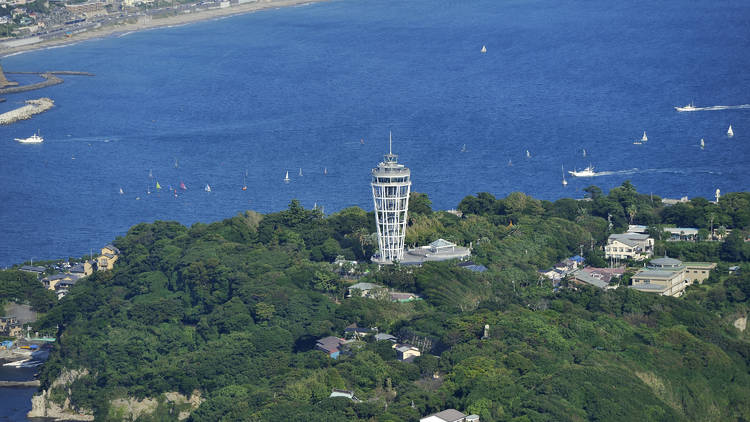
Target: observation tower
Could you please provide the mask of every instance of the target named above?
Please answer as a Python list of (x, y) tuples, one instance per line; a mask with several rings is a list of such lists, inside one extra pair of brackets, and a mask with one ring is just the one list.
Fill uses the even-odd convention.
[(403, 260), (405, 232), (407, 220), (408, 203), (411, 185), (410, 170), (402, 164), (397, 163), (398, 156), (392, 153), (392, 137), (389, 133), (389, 153), (384, 156), (384, 160), (372, 169), (372, 180), (371, 184), (373, 196), (378, 238), (379, 254), (373, 257), (373, 261), (382, 264), (387, 264)]

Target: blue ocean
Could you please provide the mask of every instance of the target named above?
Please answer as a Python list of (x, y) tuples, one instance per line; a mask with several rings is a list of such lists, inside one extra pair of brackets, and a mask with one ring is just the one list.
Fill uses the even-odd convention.
[[(642, 192), (668, 197), (712, 197), (717, 188), (724, 192), (750, 190), (750, 109), (678, 112), (673, 108), (693, 102), (700, 107), (750, 104), (750, 2), (742, 0), (686, 1), (418, 0), (337, 0), (167, 28), (118, 35), (63, 47), (23, 53), (1, 59), (5, 71), (79, 70), (96, 76), (63, 76), (66, 83), (34, 92), (7, 95), (0, 112), (18, 107), (27, 99), (45, 96), (56, 101), (53, 110), (0, 129), (0, 265), (87, 254), (125, 233), (130, 226), (143, 221), (176, 220), (185, 224), (216, 221), (249, 209), (265, 212), (283, 210), (294, 197), (307, 207), (319, 206), (329, 213), (354, 205), (371, 210), (370, 171), (388, 150), (389, 131), (393, 137), (393, 151), (413, 172), (413, 190), (427, 193), (437, 209), (454, 208), (464, 196), (484, 191), (500, 196), (519, 190), (542, 199), (581, 198), (583, 188), (595, 184), (606, 190), (629, 180)], [(38, 131), (46, 138), (42, 145), (22, 145), (12, 140)], [(596, 177), (575, 179), (566, 172), (594, 165)], [(33, 82), (37, 77), (8, 74), (9, 78)], [(634, 146), (645, 130), (649, 141)], [(731, 123), (735, 137), (725, 135)], [(563, 167), (569, 184), (562, 186)]]

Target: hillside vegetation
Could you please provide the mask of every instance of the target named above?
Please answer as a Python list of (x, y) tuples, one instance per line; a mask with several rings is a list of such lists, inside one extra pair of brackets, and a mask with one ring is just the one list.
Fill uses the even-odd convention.
[[(587, 288), (554, 290), (538, 277), (537, 270), (581, 251), (594, 262), (603, 260), (597, 247), (610, 232), (608, 213), (614, 232), (631, 221), (657, 227), (667, 220), (704, 227), (707, 213), (739, 237), (750, 224), (748, 194), (729, 194), (732, 204), (691, 204), (663, 209), (658, 198), (637, 194), (629, 183), (605, 195), (590, 187), (591, 201), (542, 202), (517, 192), (499, 200), (486, 193), (465, 198), (459, 206), (464, 217), (431, 210), (426, 196), (414, 202), (407, 242), (423, 244), (441, 237), (474, 248), (474, 260), (490, 269), (478, 274), (449, 263), (432, 263), (419, 268), (374, 268), (360, 280), (420, 294), (424, 300), (407, 303), (344, 296), (347, 284), (330, 264), (338, 255), (365, 262), (373, 252), (374, 217), (359, 208), (350, 208), (326, 217), (293, 201), (287, 210), (263, 216), (251, 211), (220, 222), (185, 227), (172, 221), (136, 225), (114, 243), (123, 253), (113, 271), (100, 272), (79, 282), (39, 323), (39, 329), (59, 328), (57, 344), (41, 375), (43, 386), (57, 402), (69, 398), (73, 407), (92, 410), (98, 420), (117, 420), (125, 417), (111, 405), (116, 398), (158, 399), (155, 412), (138, 417), (143, 421), (177, 420), (179, 409), (163, 393), (201, 394), (204, 401), (189, 417), (195, 421), (243, 420), (326, 421), (417, 421), (420, 417), (449, 407), (480, 415), (483, 421), (711, 421), (750, 420), (750, 337), (732, 326), (733, 319), (747, 315), (750, 292), (749, 250), (746, 243), (711, 244), (719, 257), (745, 266), (737, 276), (715, 276), (680, 299), (648, 295), (624, 287), (609, 291)], [(399, 362), (388, 342), (361, 341), (335, 361), (313, 347), (317, 338), (341, 334), (351, 322), (426, 345), (429, 351), (412, 363)], [(65, 369), (89, 370), (66, 389), (50, 387)], [(352, 390), (363, 402), (328, 397), (333, 388)], [(489, 338), (481, 339), (485, 323), (490, 326)]]

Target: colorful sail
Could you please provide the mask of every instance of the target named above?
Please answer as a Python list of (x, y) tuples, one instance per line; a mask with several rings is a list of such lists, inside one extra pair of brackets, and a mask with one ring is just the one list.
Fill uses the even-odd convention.
[(156, 189), (159, 190), (161, 189), (161, 187), (158, 181), (156, 183)]
[(185, 185), (184, 182), (181, 181), (179, 187), (180, 185), (180, 189), (184, 190), (188, 190), (187, 189)]

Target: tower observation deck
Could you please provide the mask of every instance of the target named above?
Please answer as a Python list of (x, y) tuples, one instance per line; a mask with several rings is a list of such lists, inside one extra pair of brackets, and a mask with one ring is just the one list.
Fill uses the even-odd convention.
[(411, 185), (410, 170), (402, 164), (397, 163), (398, 156), (391, 151), (392, 138), (389, 142), (389, 153), (384, 156), (384, 160), (372, 169), (372, 180), (371, 184), (373, 196), (378, 238), (379, 254), (373, 257), (373, 261), (384, 264), (392, 263), (403, 259), (405, 232), (407, 220), (408, 203)]

